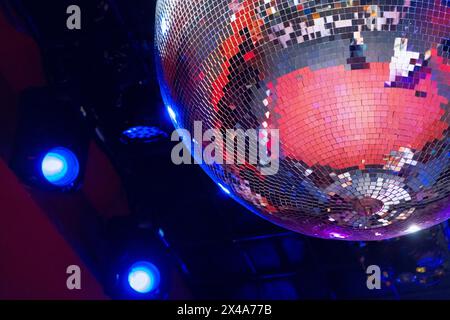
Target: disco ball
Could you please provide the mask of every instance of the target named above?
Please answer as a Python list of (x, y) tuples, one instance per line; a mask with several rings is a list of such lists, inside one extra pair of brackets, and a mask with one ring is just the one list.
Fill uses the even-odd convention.
[[(279, 136), (278, 170), (273, 174), (262, 174), (261, 169), (268, 165), (268, 161), (247, 161), (255, 150), (250, 147), (232, 149), (246, 159), (243, 163), (203, 163), (204, 170), (236, 199), (259, 215), (285, 228), (316, 237), (347, 240), (380, 240), (408, 234), (443, 222), (450, 216), (450, 132), (450, 61), (450, 5), (448, 0), (347, 0), (343, 1), (313, 0), (158, 0), (156, 16), (156, 61), (163, 98), (175, 126), (193, 132), (197, 122), (201, 121), (203, 131), (215, 129), (224, 134), (228, 130), (258, 130), (259, 144), (271, 145), (277, 131)], [(204, 140), (191, 142), (184, 139), (186, 145), (205, 144)], [(275, 162), (274, 152), (268, 148), (267, 157)]]

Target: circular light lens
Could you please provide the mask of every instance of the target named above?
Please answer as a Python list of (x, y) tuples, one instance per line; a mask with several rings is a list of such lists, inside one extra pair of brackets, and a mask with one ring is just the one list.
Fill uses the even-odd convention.
[(75, 154), (71, 151), (65, 148), (59, 147), (51, 150), (45, 155), (42, 161), (41, 168), (42, 173), (45, 179), (50, 183), (57, 186), (67, 186), (73, 183), (77, 178), (79, 174), (79, 163), (77, 158)]
[(144, 294), (149, 293), (155, 290), (159, 287), (160, 279), (160, 273), (157, 267), (151, 263), (147, 262), (138, 262), (133, 265), (130, 269), (128, 276), (128, 282), (131, 288), (136, 292)]

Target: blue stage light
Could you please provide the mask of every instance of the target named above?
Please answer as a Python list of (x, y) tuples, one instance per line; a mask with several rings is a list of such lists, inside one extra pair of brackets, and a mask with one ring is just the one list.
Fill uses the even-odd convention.
[(77, 158), (75, 154), (71, 151), (65, 148), (59, 147), (50, 150), (44, 157), (41, 164), (41, 170), (44, 177), (48, 182), (56, 186), (63, 187), (68, 186), (74, 182), (77, 178), (79, 174), (79, 163)]
[(131, 267), (128, 274), (128, 283), (131, 288), (138, 293), (147, 294), (152, 292), (159, 288), (160, 280), (160, 272), (156, 266), (149, 262), (142, 261), (134, 264)]
[(121, 141), (125, 143), (132, 142), (142, 142), (144, 143), (153, 142), (167, 137), (167, 134), (163, 131), (156, 127), (142, 126), (136, 126), (125, 130), (122, 134)]

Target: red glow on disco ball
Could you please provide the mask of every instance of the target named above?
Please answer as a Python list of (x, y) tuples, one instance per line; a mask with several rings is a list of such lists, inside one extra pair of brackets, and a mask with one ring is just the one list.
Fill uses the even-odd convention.
[[(439, 0), (399, 1), (394, 4), (389, 0), (325, 2), (302, 0), (158, 0), (156, 19), (156, 52), (160, 83), (165, 103), (176, 116), (175, 126), (193, 131), (195, 122), (202, 121), (203, 131), (213, 128), (225, 133), (228, 129), (257, 130), (269, 146), (272, 138), (267, 132), (273, 129), (279, 130), (280, 149), (278, 170), (272, 175), (261, 174), (261, 169), (268, 163), (218, 164), (202, 165), (206, 172), (228, 190), (231, 195), (252, 211), (285, 228), (316, 237), (343, 240), (380, 240), (403, 235), (441, 223), (449, 218), (450, 170), (450, 59), (450, 13), (448, 2)], [(255, 150), (236, 150), (245, 158)], [(224, 157), (231, 157), (227, 150)]]

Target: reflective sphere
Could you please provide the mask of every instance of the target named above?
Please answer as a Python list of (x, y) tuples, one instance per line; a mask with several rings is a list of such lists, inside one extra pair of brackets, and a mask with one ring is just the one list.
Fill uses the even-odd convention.
[[(156, 15), (156, 56), (162, 93), (175, 126), (194, 131), (194, 121), (202, 121), (203, 131), (214, 127), (224, 133), (226, 129), (259, 130), (268, 145), (271, 141), (267, 130), (279, 129), (279, 170), (274, 175), (262, 175), (260, 169), (268, 163), (216, 164), (203, 165), (205, 171), (248, 208), (279, 225), (298, 232), (317, 237), (347, 240), (379, 240), (407, 234), (445, 221), (450, 215), (449, 201), (450, 185), (449, 107), (450, 93), (450, 3), (445, 0), (354, 0), (338, 1), (316, 0), (159, 0)], [(248, 154), (252, 152), (237, 148), (235, 152)]]

